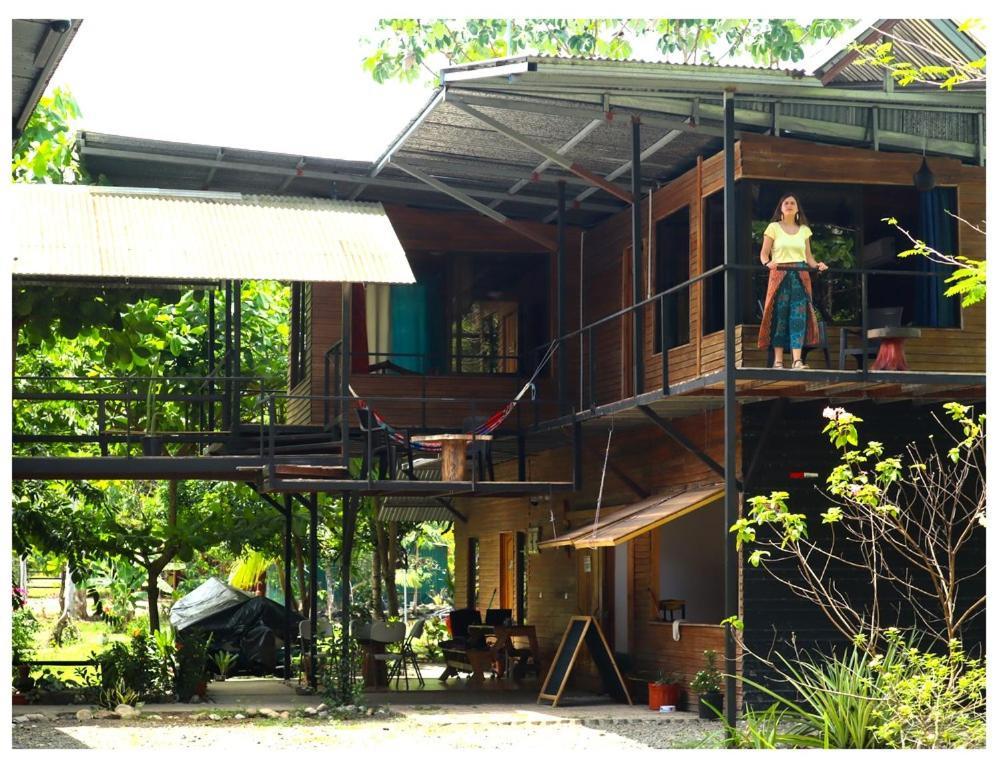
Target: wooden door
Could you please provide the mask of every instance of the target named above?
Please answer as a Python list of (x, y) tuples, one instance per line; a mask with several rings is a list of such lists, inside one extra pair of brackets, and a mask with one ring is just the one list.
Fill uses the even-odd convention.
[[(620, 332), (620, 398), (624, 399), (634, 395), (634, 385), (633, 376), (634, 358), (632, 344), (634, 317), (633, 313), (629, 313), (622, 316), (619, 322)], [(629, 245), (624, 251), (621, 258), (620, 305), (621, 309), (631, 306), (633, 301), (632, 249)]]
[(603, 547), (596, 551), (597, 555), (601, 557), (601, 601), (600, 624), (605, 636), (613, 648), (615, 644), (615, 547)]
[(500, 586), (500, 608), (513, 610), (514, 606), (516, 583), (516, 564), (515, 541), (513, 533), (500, 533), (500, 556), (499, 560), (500, 568), (499, 580)]

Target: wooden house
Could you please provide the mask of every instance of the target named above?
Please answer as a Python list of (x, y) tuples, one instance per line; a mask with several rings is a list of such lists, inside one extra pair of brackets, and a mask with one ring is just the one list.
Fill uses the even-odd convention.
[[(929, 433), (934, 409), (947, 400), (984, 402), (985, 305), (964, 307), (942, 296), (944, 273), (922, 260), (894, 258), (908, 243), (886, 217), (945, 252), (985, 258), (985, 235), (973, 225), (985, 220), (984, 90), (890, 90), (841, 51), (813, 72), (524, 57), (444, 70), (442, 87), (375, 164), (305, 158), (86, 134), (80, 150), (92, 173), (104, 173), (117, 184), (381, 201), (416, 276), (414, 286), (383, 286), (320, 281), (294, 284), (287, 423), (343, 436), (344, 453), (378, 451), (361, 421), (375, 415), (406, 445), (421, 436), (472, 432), (497, 413), (489, 452), (495, 477), (419, 490), (412, 484), (311, 475), (272, 485), (276, 491), (355, 492), (384, 496), (383, 518), (414, 519), (406, 496), (445, 497), (447, 504), (421, 504), (419, 514), (454, 521), (456, 606), (510, 608), (516, 622), (534, 624), (544, 655), (553, 653), (571, 615), (592, 614), (632, 674), (664, 668), (692, 677), (708, 647), (727, 657), (730, 672), (744, 663), (719, 623), (728, 615), (744, 616), (746, 645), (761, 652), (793, 632), (813, 643), (836, 639), (820, 616), (743, 563), (726, 531), (750, 495), (787, 487), (811, 515), (824, 509), (822, 494), (801, 474), (823, 476), (837, 458), (820, 432), (824, 406), (847, 403), (891, 452)], [(816, 303), (826, 316), (826, 344), (810, 352), (808, 370), (773, 370), (757, 343), (765, 274), (758, 261), (762, 230), (785, 191), (795, 192), (813, 225), (813, 251), (833, 268), (815, 282)], [(921, 332), (904, 343), (910, 370), (873, 370), (866, 355), (839, 351), (865, 337), (873, 309), (898, 309), (897, 325)], [(912, 179), (925, 161), (934, 176), (933, 190), (918, 192)], [(599, 678), (583, 664), (575, 683), (597, 687)], [(943, 41), (957, 34), (942, 22), (927, 27)], [(683, 601), (671, 614), (660, 613), (659, 602)]]

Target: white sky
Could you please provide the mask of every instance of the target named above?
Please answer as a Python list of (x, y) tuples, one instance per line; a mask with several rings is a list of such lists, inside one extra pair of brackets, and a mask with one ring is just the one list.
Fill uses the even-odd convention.
[[(427, 85), (377, 84), (360, 67), (361, 58), (373, 49), (358, 40), (374, 29), (376, 14), (360, 4), (332, 10), (332, 2), (319, 5), (290, 0), (282, 5), (179, 0), (163, 5), (75, 0), (63, 3), (15, 2), (10, 14), (15, 17), (81, 18), (85, 21), (50, 84), (70, 86), (83, 112), (82, 128), (122, 135), (356, 160), (374, 160), (418, 113), (432, 92)], [(418, 4), (381, 1), (370, 6), (383, 16), (476, 16), (609, 15), (607, 3), (542, 4), (513, 1), (500, 7), (480, 2)], [(706, 3), (697, 10), (721, 16), (743, 14), (766, 17), (775, 9), (756, 3)], [(660, 4), (642, 3), (627, 6), (628, 16), (663, 14)], [(864, 4), (848, 2), (824, 12), (856, 17), (864, 15)], [(652, 57), (654, 50), (635, 53)]]

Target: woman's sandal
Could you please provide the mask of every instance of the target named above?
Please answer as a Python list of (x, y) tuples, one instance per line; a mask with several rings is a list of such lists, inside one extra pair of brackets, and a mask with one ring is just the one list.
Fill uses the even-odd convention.
[(784, 367), (783, 362), (781, 361), (775, 361), (772, 367), (775, 369), (783, 369)]
[(794, 360), (792, 367), (794, 369), (805, 369), (809, 367), (801, 360)]

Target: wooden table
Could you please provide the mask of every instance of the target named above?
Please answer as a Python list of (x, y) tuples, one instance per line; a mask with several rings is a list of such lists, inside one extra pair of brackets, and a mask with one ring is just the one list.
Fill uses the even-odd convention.
[(440, 434), (414, 437), (419, 442), (438, 443), (442, 446), (441, 457), (441, 481), (465, 481), (466, 457), (468, 446), (473, 441), (488, 441), (492, 439), (492, 435), (456, 434)]
[(907, 338), (920, 338), (921, 330), (917, 328), (905, 327), (884, 327), (882, 328), (869, 329), (867, 335), (868, 339), (876, 339), (881, 341), (877, 356), (871, 367), (871, 371), (908, 371), (909, 367), (905, 358), (904, 349), (904, 343)]
[[(514, 678), (518, 680), (524, 676), (529, 666), (528, 658), (533, 659), (533, 665), (539, 680), (543, 677), (536, 631), (534, 625), (495, 626), (487, 625), (469, 625), (469, 637), (485, 635), (496, 640), (485, 651), (469, 652), (470, 660), (473, 667), (473, 674), (469, 681), (473, 684), (481, 684), (484, 672), (490, 668), (495, 669), (497, 676), (502, 677), (511, 672)], [(530, 656), (526, 657), (514, 646), (513, 638), (526, 638), (529, 644)], [(516, 658), (516, 663), (511, 666), (508, 661), (512, 658)], [(476, 659), (470, 657), (474, 654)]]

